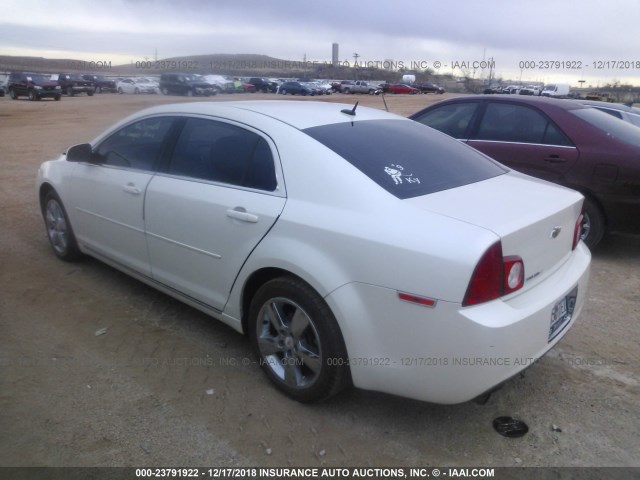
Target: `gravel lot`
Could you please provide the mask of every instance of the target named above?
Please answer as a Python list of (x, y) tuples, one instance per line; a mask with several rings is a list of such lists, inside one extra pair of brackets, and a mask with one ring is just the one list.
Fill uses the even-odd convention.
[[(50, 250), (37, 205), (33, 182), (40, 162), (55, 157), (69, 145), (89, 141), (105, 128), (130, 113), (154, 104), (187, 101), (182, 97), (102, 95), (62, 98), (61, 102), (0, 99), (0, 457), (0, 466), (417, 466), (640, 466), (640, 236), (611, 235), (594, 254), (589, 298), (580, 320), (558, 346), (520, 377), (510, 381), (483, 406), (472, 402), (454, 406), (428, 404), (376, 393), (352, 390), (322, 405), (301, 405), (277, 393), (260, 371), (246, 339), (220, 323), (90, 258), (72, 265), (58, 261)], [(527, 422), (530, 433), (519, 439), (504, 438), (494, 431), (491, 420), (500, 415), (512, 415)], [(404, 96), (386, 96), (390, 111), (406, 115), (444, 97), (429, 95)], [(384, 108), (382, 97), (332, 95), (322, 101), (349, 101)], [(274, 99), (272, 94), (218, 96), (213, 100)], [(106, 327), (105, 335), (94, 333)]]

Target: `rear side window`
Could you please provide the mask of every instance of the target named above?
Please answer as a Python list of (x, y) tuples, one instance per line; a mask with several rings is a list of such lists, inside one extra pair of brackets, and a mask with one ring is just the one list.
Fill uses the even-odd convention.
[(571, 113), (576, 116), (603, 131), (609, 136), (637, 146), (640, 145), (640, 129), (633, 125), (606, 114), (594, 108), (571, 109)]
[(507, 171), (498, 164), (487, 157), (459, 142), (417, 122), (405, 120), (367, 120), (326, 125), (305, 129), (304, 132), (332, 150), (357, 168), (380, 186), (400, 199), (412, 198), (477, 182), (503, 174)]
[(165, 138), (173, 122), (173, 117), (155, 117), (142, 120), (123, 127), (100, 144), (96, 153), (98, 161), (102, 164), (147, 171), (155, 170), (155, 165), (161, 153)]
[(474, 139), (483, 140), (566, 146), (574, 146), (565, 134), (542, 113), (530, 107), (507, 103), (488, 103), (478, 131)]
[(593, 107), (596, 108), (598, 110), (608, 114), (617, 118), (622, 119), (622, 113), (618, 111), (606, 108), (597, 107)]
[(193, 118), (189, 118), (186, 123), (177, 142), (167, 173), (188, 177), (269, 191), (274, 191), (277, 186), (273, 158), (270, 147), (264, 138), (254, 132), (222, 122)]
[(418, 116), (411, 116), (412, 119), (430, 127), (434, 128), (455, 138), (460, 139), (466, 139), (469, 127), (474, 114), (478, 108), (479, 102), (466, 102), (464, 103), (454, 103), (445, 105), (431, 109), (423, 114)]

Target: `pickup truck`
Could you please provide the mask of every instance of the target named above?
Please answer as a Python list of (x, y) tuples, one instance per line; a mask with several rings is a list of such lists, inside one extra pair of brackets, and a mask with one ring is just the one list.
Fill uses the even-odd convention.
[(367, 93), (371, 95), (378, 94), (381, 92), (381, 88), (377, 85), (371, 84), (365, 81), (356, 81), (351, 84), (347, 84), (343, 85), (341, 92), (346, 94), (353, 93)]

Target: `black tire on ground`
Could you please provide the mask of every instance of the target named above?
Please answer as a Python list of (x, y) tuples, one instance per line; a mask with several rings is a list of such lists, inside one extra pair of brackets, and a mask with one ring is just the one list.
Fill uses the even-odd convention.
[(70, 96), (74, 96), (73, 88), (71, 87), (67, 87), (66, 93)]
[(56, 95), (54, 98), (55, 101), (60, 101), (61, 97), (61, 95)]
[(53, 250), (57, 257), (65, 261), (71, 261), (80, 257), (81, 253), (79, 249), (70, 223), (65, 209), (58, 195), (51, 189), (45, 196), (42, 206), (42, 213), (48, 238)]
[(10, 91), (9, 89), (9, 94), (12, 100), (17, 100), (18, 97), (15, 91), (16, 90), (11, 89)]
[(93, 91), (89, 91), (87, 92), (88, 96), (93, 96), (94, 94), (94, 92)]
[(600, 207), (591, 199), (589, 197), (585, 197), (583, 209), (583, 214), (584, 216), (582, 226), (581, 238), (590, 249), (595, 248), (603, 238), (606, 228), (605, 218)]
[(29, 100), (31, 101), (35, 101), (37, 100), (37, 96), (35, 92), (33, 90), (29, 90), (28, 95)]
[(262, 369), (277, 388), (300, 402), (311, 402), (327, 399), (350, 385), (351, 380), (344, 341), (335, 317), (322, 297), (310, 285), (295, 277), (284, 276), (271, 280), (258, 289), (251, 302), (248, 319), (248, 331), (252, 345), (259, 358)]

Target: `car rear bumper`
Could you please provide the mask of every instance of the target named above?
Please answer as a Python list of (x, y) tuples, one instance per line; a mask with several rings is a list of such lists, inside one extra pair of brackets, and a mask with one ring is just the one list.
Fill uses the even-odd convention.
[[(326, 299), (335, 314), (344, 335), (353, 382), (356, 387), (385, 392), (434, 403), (453, 404), (468, 401), (489, 390), (533, 364), (558, 342), (575, 322), (583, 307), (588, 284), (590, 252), (582, 242), (562, 266), (542, 282), (520, 294), (465, 308), (455, 303), (439, 301), (431, 308), (400, 300), (396, 290), (360, 283), (349, 283), (331, 293)], [(577, 299), (571, 318), (562, 331), (549, 341), (551, 313), (558, 301), (577, 288)]]

